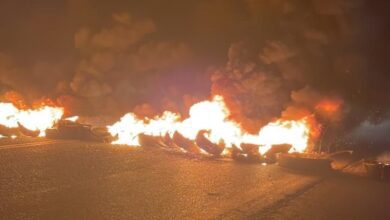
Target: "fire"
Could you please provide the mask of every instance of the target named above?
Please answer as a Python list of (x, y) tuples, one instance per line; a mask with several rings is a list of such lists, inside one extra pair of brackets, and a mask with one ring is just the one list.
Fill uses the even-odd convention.
[(72, 122), (77, 122), (79, 118), (79, 116), (72, 116), (70, 117), (64, 119), (64, 120)]
[(221, 96), (215, 96), (212, 101), (205, 101), (198, 103), (194, 104), (190, 109), (189, 114), (191, 116), (178, 125), (178, 132), (182, 134), (185, 137), (191, 140), (194, 140), (199, 131), (204, 130), (209, 131), (208, 139), (214, 143), (219, 143), (222, 139), (228, 147), (232, 146), (233, 144), (238, 145), (242, 142), (240, 140), (243, 135), (241, 127), (236, 123), (230, 120), (229, 119), (230, 113), (225, 104)]
[(157, 116), (152, 119), (147, 118), (143, 119), (139, 119), (134, 113), (129, 113), (122, 117), (120, 121), (111, 126), (108, 126), (108, 129), (112, 136), (116, 136), (119, 138), (112, 144), (120, 144), (132, 146), (140, 146), (139, 139), (139, 134), (145, 134), (153, 136), (164, 136), (166, 133), (173, 134), (180, 115), (167, 111), (160, 116)]
[(260, 148), (261, 153), (265, 153), (269, 149), (270, 149), (272, 145), (279, 144), (290, 144), (294, 147), (289, 152), (298, 152), (303, 153), (306, 149), (308, 144), (310, 129), (308, 123), (306, 119), (302, 119), (297, 121), (290, 120), (286, 121), (280, 120), (268, 124), (260, 130), (258, 137), (259, 137), (259, 143), (265, 146), (264, 148)]
[(46, 106), (42, 106), (34, 109), (18, 109), (14, 104), (10, 103), (0, 103), (0, 125), (10, 128), (16, 128), (20, 125), (31, 131), (39, 131), (39, 136), (45, 136), (45, 131), (48, 129), (53, 127), (57, 121), (61, 119), (63, 115), (63, 109), (59, 107)]
[(18, 127), (18, 116), (20, 111), (14, 105), (10, 103), (0, 103), (0, 124), (10, 128)]
[(144, 134), (159, 137), (163, 137), (167, 134), (171, 137), (176, 131), (186, 138), (195, 142), (197, 134), (202, 131), (207, 131), (204, 136), (215, 144), (224, 143), (226, 148), (231, 148), (233, 145), (239, 147), (242, 143), (260, 145), (260, 153), (265, 153), (273, 144), (292, 144), (291, 152), (304, 152), (307, 148), (310, 136), (310, 125), (306, 119), (296, 120), (279, 120), (272, 122), (261, 128), (258, 134), (250, 134), (243, 129), (238, 123), (230, 119), (230, 112), (225, 103), (222, 96), (214, 96), (212, 100), (199, 102), (191, 106), (189, 110), (189, 117), (183, 120), (179, 114), (167, 111), (162, 114), (151, 119), (147, 118), (140, 118), (132, 112), (125, 115), (116, 123), (108, 127), (109, 133), (118, 139), (112, 143), (133, 146), (140, 146), (139, 135)]
[(342, 100), (338, 99), (324, 99), (318, 103), (315, 107), (316, 110), (329, 114), (333, 114), (337, 112), (338, 112), (342, 105)]

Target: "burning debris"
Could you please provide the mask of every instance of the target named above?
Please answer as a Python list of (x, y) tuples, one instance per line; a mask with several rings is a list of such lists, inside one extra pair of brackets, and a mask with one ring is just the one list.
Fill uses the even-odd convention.
[(2, 125), (0, 125), (0, 136), (3, 137), (8, 137), (15, 136), (20, 134), (20, 132), (18, 128), (12, 128)]
[[(12, 103), (0, 102), (0, 138), (8, 137), (15, 138), (22, 136), (35, 137), (46, 137), (52, 139), (72, 139), (135, 146), (152, 146), (196, 156), (231, 158), (236, 161), (262, 163), (277, 163), (285, 167), (314, 171), (330, 171), (332, 160), (325, 154), (313, 153), (311, 146), (318, 137), (319, 126), (310, 112), (300, 113), (298, 119), (280, 118), (272, 121), (260, 128), (257, 134), (250, 133), (231, 117), (231, 111), (226, 105), (223, 96), (215, 96), (210, 100), (202, 101), (194, 104), (190, 107), (188, 117), (184, 118), (178, 113), (167, 111), (160, 115), (142, 118), (133, 113), (128, 113), (117, 122), (110, 126), (104, 127), (96, 127), (78, 122), (79, 116), (64, 117), (64, 109), (51, 104), (42, 104), (32, 108), (27, 108), (25, 104), (17, 107)], [(376, 161), (365, 161), (364, 165), (369, 176), (378, 179), (389, 179), (389, 164)], [(317, 107), (322, 111), (333, 112), (341, 105), (336, 102), (324, 101)]]
[(209, 140), (205, 135), (207, 132), (208, 131), (202, 130), (198, 132), (198, 133), (195, 140), (197, 146), (198, 146), (203, 150), (212, 155), (218, 156), (221, 155), (225, 148), (225, 144), (224, 143), (222, 139), (221, 142), (217, 144), (214, 143)]
[[(128, 113), (116, 123), (106, 128), (94, 128), (90, 125), (78, 123), (79, 116), (63, 118), (64, 108), (47, 105), (43, 105), (30, 109), (25, 107), (18, 108), (11, 103), (0, 103), (1, 112), (0, 117), (0, 136), (16, 137), (22, 135), (32, 137), (46, 137), (52, 139), (74, 139), (91, 141), (106, 142), (131, 146), (154, 146), (172, 149), (194, 155), (203, 155), (215, 157), (230, 157), (237, 161), (275, 163), (280, 155), (279, 161), (282, 166), (287, 165), (292, 167), (304, 165), (308, 163), (316, 163), (315, 167), (325, 167), (326, 161), (319, 158), (311, 158), (306, 154), (299, 154), (310, 150), (309, 146), (313, 141), (312, 129), (319, 127), (314, 121), (309, 119), (313, 116), (307, 114), (296, 120), (277, 119), (260, 128), (257, 134), (249, 133), (238, 123), (231, 118), (231, 112), (226, 105), (222, 96), (215, 96), (210, 100), (203, 101), (193, 104), (189, 109), (189, 116), (185, 119), (178, 113), (166, 111), (162, 114), (150, 118), (146, 117), (142, 118), (133, 113)], [(292, 157), (289, 153), (295, 153)]]
[(0, 124), (2, 127), (0, 133), (5, 136), (9, 136), (8, 131), (14, 134), (12, 135), (18, 135), (14, 133), (23, 133), (28, 136), (37, 136), (44, 137), (46, 134), (46, 130), (52, 127), (62, 118), (63, 114), (63, 109), (59, 107), (47, 106), (41, 106), (37, 108), (31, 109), (20, 109), (11, 103), (0, 103)]
[(199, 148), (192, 140), (188, 139), (178, 132), (176, 131), (173, 136), (173, 142), (175, 145), (180, 147), (184, 149), (186, 152), (195, 154), (200, 153), (200, 149)]
[(293, 146), (290, 144), (278, 144), (276, 145), (272, 145), (271, 149), (267, 151), (264, 155), (268, 162), (276, 162), (278, 154), (285, 154), (289, 152), (292, 148)]
[(270, 123), (260, 129), (257, 135), (251, 134), (246, 131), (236, 122), (230, 119), (230, 111), (226, 106), (222, 96), (214, 96), (211, 101), (205, 101), (196, 103), (189, 108), (189, 118), (181, 119), (181, 114), (165, 111), (163, 115), (152, 118), (140, 118), (133, 113), (128, 113), (118, 122), (108, 127), (109, 132), (116, 140), (111, 143), (116, 144), (122, 144), (132, 146), (140, 146), (144, 144), (150, 144), (158, 142), (171, 147), (177, 147), (191, 154), (202, 154), (218, 156), (221, 155), (231, 155), (232, 158), (240, 160), (259, 161), (264, 161), (275, 162), (276, 158), (276, 154), (284, 152), (304, 152), (309, 146), (311, 124), (307, 121), (306, 116), (299, 120), (284, 120), (280, 119)]
[(40, 131), (38, 130), (31, 130), (25, 127), (20, 123), (18, 121), (18, 129), (20, 132), (22, 134), (26, 136), (33, 137), (38, 137), (40, 135)]
[(77, 122), (79, 117), (75, 116), (62, 119), (64, 114), (64, 110), (62, 107), (58, 107), (51, 105), (38, 105), (38, 107), (29, 109), (24, 105), (18, 105), (24, 107), (18, 108), (12, 103), (2, 103), (0, 105), (0, 133), (1, 137), (8, 137), (13, 138), (21, 136), (36, 137), (44, 137), (56, 139), (76, 139), (105, 142), (110, 142), (112, 138), (106, 128), (93, 128), (89, 125), (84, 125)]
[(109, 143), (112, 139), (107, 130), (103, 128), (94, 128), (90, 125), (82, 124), (75, 121), (71, 121), (66, 119), (58, 122), (54, 127), (47, 130), (47, 138), (52, 139), (69, 139), (84, 140), (89, 141), (104, 142)]

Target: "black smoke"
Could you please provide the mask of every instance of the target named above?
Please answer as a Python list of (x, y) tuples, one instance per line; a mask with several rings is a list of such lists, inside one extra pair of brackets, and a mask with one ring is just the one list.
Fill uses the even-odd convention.
[[(33, 0), (30, 7), (25, 2), (4, 0), (0, 12), (0, 92), (16, 91), (22, 94), (28, 102), (44, 97), (55, 99), (69, 107), (73, 113), (87, 116), (112, 115), (116, 117), (131, 110), (153, 113), (165, 109), (183, 111), (192, 103), (218, 93), (223, 94), (232, 108), (232, 115), (253, 131), (274, 118), (291, 116), (292, 112), (305, 110), (316, 113), (318, 118), (328, 128), (329, 139), (339, 140), (345, 133), (353, 132), (361, 125), (381, 123), (389, 119), (390, 99), (389, 75), (390, 69), (388, 60), (390, 48), (389, 17), (388, 13), (389, 5), (386, 1), (350, 0), (267, 0), (157, 1), (133, 1), (71, 0), (63, 1)], [(315, 106), (324, 99), (343, 101), (336, 120), (321, 114)]]

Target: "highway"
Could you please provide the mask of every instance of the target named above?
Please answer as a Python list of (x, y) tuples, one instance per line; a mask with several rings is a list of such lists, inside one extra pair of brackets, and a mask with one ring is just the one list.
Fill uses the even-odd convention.
[(355, 219), (382, 219), (390, 216), (390, 212), (387, 207), (390, 202), (390, 184), (359, 178), (337, 175), (325, 176), (308, 174), (290, 170), (274, 165), (248, 164), (225, 160), (214, 160), (170, 153), (160, 149), (144, 147), (135, 148), (77, 141), (54, 141), (41, 139), (22, 141), (12, 140), (6, 141), (0, 140), (0, 219), (7, 219), (330, 219), (345, 219), (351, 217)]

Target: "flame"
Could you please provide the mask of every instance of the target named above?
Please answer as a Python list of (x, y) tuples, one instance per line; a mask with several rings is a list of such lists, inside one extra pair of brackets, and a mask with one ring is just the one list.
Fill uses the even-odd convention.
[(72, 122), (74, 122), (78, 121), (79, 117), (80, 116), (73, 116), (69, 117), (64, 119), (64, 120)]
[(319, 102), (315, 107), (316, 110), (329, 114), (333, 114), (338, 112), (341, 107), (343, 103), (341, 99), (331, 99), (327, 98), (329, 99), (324, 99)]
[(11, 103), (19, 109), (27, 109), (27, 106), (25, 100), (21, 94), (15, 91), (8, 91), (4, 93), (3, 98), (3, 99)]
[(18, 109), (14, 104), (10, 103), (0, 103), (0, 125), (10, 128), (15, 128), (19, 127), (19, 124), (29, 130), (34, 131), (39, 131), (39, 136), (44, 137), (46, 130), (53, 127), (57, 121), (61, 119), (63, 115), (63, 109), (58, 107), (47, 106), (43, 106), (33, 109)]
[(117, 122), (107, 128), (112, 136), (117, 138), (112, 144), (120, 144), (132, 146), (140, 146), (139, 135), (144, 134), (158, 137), (162, 137), (168, 134), (172, 137), (174, 132), (178, 132), (186, 138), (190, 140), (194, 141), (198, 133), (203, 130), (207, 131), (206, 136), (211, 142), (217, 144), (223, 142), (228, 149), (233, 146), (239, 146), (243, 143), (250, 144), (255, 144), (260, 146), (260, 153), (264, 153), (274, 144), (291, 144), (293, 147), (290, 152), (304, 152), (308, 146), (310, 135), (310, 124), (306, 118), (299, 120), (279, 120), (272, 122), (261, 128), (257, 135), (251, 134), (247, 132), (236, 122), (230, 119), (230, 112), (225, 103), (222, 96), (214, 96), (212, 100), (202, 101), (191, 106), (189, 110), (189, 117), (182, 120), (179, 114), (167, 111), (160, 116), (156, 116), (152, 119), (146, 118), (140, 118), (132, 112), (125, 115)]
[(14, 105), (10, 103), (0, 103), (0, 124), (6, 127), (13, 128), (18, 127), (18, 116), (20, 111)]
[(258, 136), (260, 144), (265, 146), (262, 148), (260, 148), (261, 153), (264, 153), (270, 149), (272, 145), (279, 144), (290, 144), (294, 147), (289, 152), (299, 152), (301, 153), (305, 151), (307, 147), (309, 138), (309, 133), (310, 131), (308, 123), (306, 119), (302, 119), (297, 121), (291, 120), (285, 120), (287, 121), (279, 120), (268, 124), (261, 129)]
[(153, 136), (163, 136), (168, 133), (172, 135), (174, 133), (176, 125), (180, 115), (167, 111), (160, 116), (157, 116), (152, 119), (147, 118), (143, 119), (139, 119), (134, 113), (129, 113), (122, 117), (120, 121), (111, 126), (108, 126), (108, 130), (112, 136), (116, 136), (119, 138), (112, 144), (120, 144), (132, 146), (140, 146), (139, 139), (139, 134), (145, 134)]
[(212, 101), (205, 101), (198, 103), (194, 104), (190, 109), (189, 114), (191, 116), (178, 125), (178, 132), (182, 134), (185, 137), (191, 140), (194, 140), (199, 131), (204, 130), (209, 131), (207, 138), (214, 143), (219, 143), (222, 139), (228, 147), (232, 146), (233, 144), (238, 145), (241, 143), (240, 139), (243, 135), (241, 127), (236, 123), (230, 120), (229, 119), (230, 113), (225, 104), (223, 100), (222, 96), (215, 96)]

